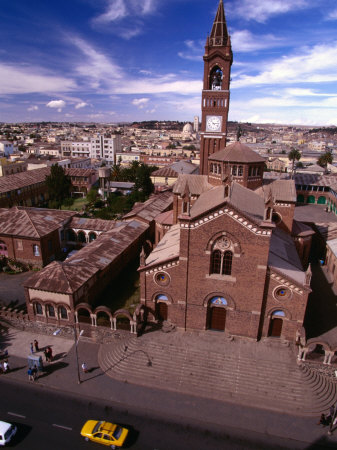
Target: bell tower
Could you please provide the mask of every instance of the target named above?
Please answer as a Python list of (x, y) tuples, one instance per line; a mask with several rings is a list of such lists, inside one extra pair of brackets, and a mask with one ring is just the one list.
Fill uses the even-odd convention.
[(208, 156), (226, 147), (227, 124), (230, 94), (229, 90), (230, 80), (230, 72), (233, 59), (230, 36), (228, 34), (224, 9), (223, 0), (220, 0), (216, 16), (213, 25), (211, 33), (207, 38), (204, 57), (204, 75), (202, 97), (202, 114), (200, 152), (200, 174), (208, 175)]

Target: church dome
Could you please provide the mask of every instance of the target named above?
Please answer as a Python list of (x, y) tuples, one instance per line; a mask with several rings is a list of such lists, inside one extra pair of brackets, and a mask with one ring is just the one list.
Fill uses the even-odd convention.
[(183, 128), (183, 133), (193, 133), (193, 127), (191, 123), (186, 123)]
[(248, 146), (243, 144), (239, 142), (234, 143), (229, 145), (220, 151), (216, 152), (209, 156), (209, 160), (214, 161), (234, 162), (243, 163), (261, 163), (265, 162), (265, 158), (262, 157)]

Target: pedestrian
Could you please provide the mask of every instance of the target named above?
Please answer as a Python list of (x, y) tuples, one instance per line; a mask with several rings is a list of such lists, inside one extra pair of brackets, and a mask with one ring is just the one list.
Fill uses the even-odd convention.
[(39, 350), (39, 347), (38, 342), (35, 338), (34, 343), (34, 347), (36, 352), (40, 351)]
[(3, 368), (4, 372), (5, 373), (9, 372), (10, 368), (9, 367), (8, 361), (6, 359), (3, 364)]
[(48, 358), (51, 363), (53, 356), (52, 352), (52, 349), (49, 345), (47, 349), (48, 351)]
[(30, 343), (30, 353), (33, 354), (34, 354), (34, 350), (33, 343)]
[(323, 425), (324, 427), (328, 425), (329, 425), (330, 421), (328, 417), (324, 414), (321, 414), (319, 422), (316, 424), (320, 425)]
[(35, 364), (32, 370), (33, 377), (34, 381), (38, 378), (38, 370), (36, 365)]
[(88, 370), (87, 366), (85, 362), (83, 362), (81, 367), (82, 367), (83, 372), (86, 373), (88, 372)]
[(331, 405), (329, 411), (329, 428), (328, 435), (332, 435), (333, 424), (334, 426), (336, 422), (336, 414), (337, 410), (334, 405)]
[(28, 377), (29, 381), (34, 381), (33, 370), (30, 368), (28, 368), (27, 374), (28, 372)]
[(48, 349), (46, 349), (44, 350), (44, 354), (46, 361), (47, 363), (49, 359), (48, 356)]

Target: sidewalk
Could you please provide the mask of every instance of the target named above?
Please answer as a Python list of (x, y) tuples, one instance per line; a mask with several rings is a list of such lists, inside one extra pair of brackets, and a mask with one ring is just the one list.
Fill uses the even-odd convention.
[(135, 385), (118, 381), (104, 374), (98, 363), (98, 356), (100, 345), (86, 342), (80, 338), (78, 346), (79, 365), (85, 361), (90, 371), (86, 374), (80, 373), (81, 383), (78, 385), (78, 379), (74, 345), (74, 341), (56, 336), (35, 335), (28, 332), (19, 332), (10, 328), (8, 334), (1, 336), (0, 343), (2, 349), (8, 349), (10, 356), (9, 360), (12, 371), (8, 374), (0, 375), (16, 382), (29, 383), (27, 373), (27, 360), (30, 342), (37, 339), (41, 348), (48, 345), (52, 346), (54, 355), (58, 355), (56, 361), (47, 367), (47, 372), (43, 374), (34, 382), (44, 388), (50, 388), (86, 397), (90, 400), (96, 399), (130, 411), (139, 412), (148, 417), (155, 416), (167, 421), (173, 421), (188, 424), (197, 424), (204, 429), (212, 430), (220, 427), (221, 431), (239, 433), (240, 429), (296, 441), (296, 448), (310, 448), (314, 445), (336, 448), (337, 444), (337, 430), (332, 437), (327, 436), (327, 429), (316, 425), (319, 417), (302, 417), (274, 412), (211, 399), (201, 398), (176, 392)]

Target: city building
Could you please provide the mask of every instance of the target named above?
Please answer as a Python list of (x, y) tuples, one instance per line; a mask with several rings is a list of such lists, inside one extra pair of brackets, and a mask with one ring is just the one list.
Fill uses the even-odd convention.
[(229, 77), (232, 55), (222, 0), (220, 0), (212, 31), (206, 42), (204, 61), (204, 85), (202, 93), (201, 158), (201, 175), (180, 175), (173, 187), (173, 213), (159, 216), (157, 228), (159, 242), (148, 256), (143, 251), (139, 270), (141, 279), (141, 303), (145, 309), (148, 321), (153, 322), (168, 321), (181, 330), (217, 330), (229, 336), (237, 335), (256, 340), (267, 337), (280, 338), (294, 343), (303, 324), (310, 288), (311, 272), (308, 259), (313, 232), (306, 226), (294, 220), (296, 197), (294, 180), (279, 180), (263, 185), (264, 158), (239, 141), (225, 147), (229, 96)]
[(116, 164), (116, 154), (121, 151), (121, 138), (119, 134), (114, 135), (110, 137), (100, 134), (92, 137), (87, 141), (83, 140), (79, 141), (61, 141), (61, 152), (63, 157), (78, 157), (83, 158), (83, 157), (103, 160), (108, 163), (112, 164)]

